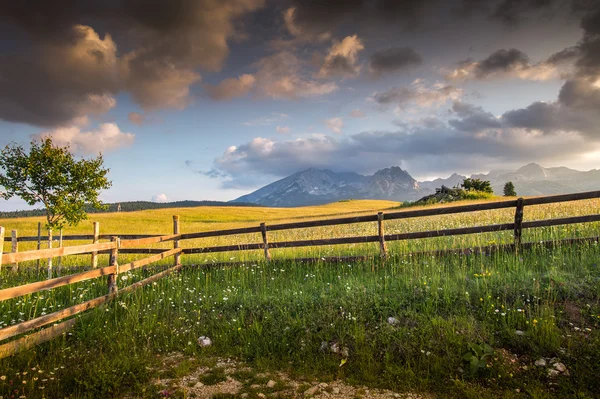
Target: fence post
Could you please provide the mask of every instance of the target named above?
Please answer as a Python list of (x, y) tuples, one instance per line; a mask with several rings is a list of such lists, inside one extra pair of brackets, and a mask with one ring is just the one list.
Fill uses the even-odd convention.
[[(49, 257), (47, 263), (47, 278), (50, 279), (52, 278), (52, 257)], [(52, 247), (52, 243), (53, 235), (52, 228), (48, 229), (48, 248), (51, 249)]]
[[(41, 222), (38, 222), (38, 229), (37, 246), (37, 250), (40, 250), (41, 248)], [(41, 262), (40, 259), (37, 259), (37, 274), (39, 277), (40, 268), (41, 264), (39, 263)]]
[(383, 212), (378, 212), (378, 232), (379, 236), (380, 252), (380, 256), (382, 260), (386, 260), (387, 258), (387, 250), (385, 241), (384, 236), (384, 226), (383, 219), (384, 221), (384, 216)]
[(0, 271), (1, 273), (2, 265), (2, 258), (4, 242), (5, 228), (1, 226), (0, 227)]
[[(173, 218), (173, 233), (176, 234), (180, 234), (179, 215), (174, 215)], [(181, 253), (178, 253), (174, 255), (174, 265), (176, 266), (180, 264), (180, 261)], [(174, 248), (180, 248), (180, 243), (179, 239), (175, 239), (174, 242)]]
[(524, 207), (523, 202), (523, 198), (519, 198), (517, 201), (514, 223), (514, 237), (515, 251), (518, 252), (520, 248), (521, 244), (523, 213)]
[[(99, 222), (93, 222), (93, 244), (97, 244), (99, 241)], [(99, 252), (95, 251), (91, 253), (91, 265), (92, 269), (94, 269), (98, 267), (98, 253)]]
[(109, 274), (108, 277), (108, 294), (116, 294), (118, 290), (117, 282), (118, 270), (118, 261), (117, 259), (118, 255), (119, 239), (116, 235), (111, 237), (111, 242), (116, 242), (117, 244), (115, 248), (111, 250), (109, 264), (111, 266), (116, 266), (115, 273)]
[[(12, 230), (11, 243), (11, 251), (14, 253), (18, 252), (18, 239), (17, 230)], [(14, 273), (18, 271), (18, 262), (14, 262), (12, 268)]]
[(264, 222), (260, 224), (262, 239), (263, 237), (264, 251), (265, 257), (267, 261), (271, 261), (271, 256), (269, 250), (268, 240), (267, 235), (267, 230), (266, 225)]
[[(57, 275), (60, 276), (61, 276), (61, 272), (62, 256), (59, 256), (57, 262)], [(59, 248), (62, 248), (63, 246), (63, 231), (64, 230), (60, 229), (59, 236)]]

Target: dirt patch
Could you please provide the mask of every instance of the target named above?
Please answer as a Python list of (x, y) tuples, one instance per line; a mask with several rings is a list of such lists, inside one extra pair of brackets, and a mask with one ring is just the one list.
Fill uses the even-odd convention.
[[(156, 392), (157, 397), (209, 399), (234, 398), (250, 399), (261, 398), (322, 398), (341, 399), (345, 398), (384, 399), (396, 398), (405, 399), (430, 399), (435, 397), (429, 394), (399, 393), (388, 390), (349, 385), (339, 380), (326, 383), (317, 381), (303, 381), (290, 378), (287, 374), (282, 372), (270, 373), (258, 373), (243, 363), (228, 359), (218, 359), (210, 367), (204, 366), (199, 366), (184, 376), (172, 378), (161, 378), (153, 381), (150, 390)], [(190, 362), (183, 357), (170, 355), (168, 363), (172, 363), (174, 359)]]

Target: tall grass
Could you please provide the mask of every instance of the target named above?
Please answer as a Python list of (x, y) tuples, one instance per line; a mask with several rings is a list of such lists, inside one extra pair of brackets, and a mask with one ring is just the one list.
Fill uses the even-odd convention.
[[(161, 374), (160, 359), (171, 352), (180, 352), (203, 360), (222, 355), (243, 359), (259, 369), (284, 369), (295, 375), (326, 379), (343, 378), (351, 382), (403, 391), (427, 391), (450, 397), (549, 397), (593, 397), (599, 392), (600, 352), (600, 272), (600, 248), (596, 243), (549, 248), (537, 247), (520, 254), (505, 253), (440, 257), (409, 255), (410, 251), (511, 242), (511, 233), (490, 234), (390, 243), (391, 258), (385, 262), (303, 264), (282, 260), (264, 263), (261, 252), (181, 257), (188, 266), (183, 271), (83, 315), (70, 334), (0, 362), (0, 397), (113, 397), (131, 393), (144, 397), (156, 397), (156, 390), (148, 382)], [(97, 279), (0, 303), (0, 325), (8, 325), (106, 294), (106, 281)], [(510, 222), (513, 210), (494, 211), (385, 222), (388, 233)], [(375, 234), (375, 223), (270, 233), (271, 241), (333, 236)], [(548, 205), (526, 208), (525, 220), (598, 213), (600, 202), (595, 200), (571, 206)], [(598, 223), (524, 231), (524, 241), (599, 234)], [(376, 244), (273, 251), (274, 257), (377, 253)], [(490, 344), (496, 351), (483, 368), (472, 374), (462, 357), (472, 344)], [(44, 278), (32, 268), (22, 267), (17, 274), (3, 268), (2, 288)], [(571, 373), (550, 380), (545, 369), (532, 364), (540, 357), (558, 357)], [(119, 286), (124, 286), (166, 267), (173, 261), (168, 259), (149, 269), (119, 275)], [(184, 246), (225, 245), (248, 236), (201, 240)], [(347, 360), (343, 365), (341, 355), (321, 350), (322, 342), (348, 348)], [(232, 258), (245, 262), (241, 267), (210, 267), (210, 262)], [(215, 345), (202, 349), (195, 341), (201, 334), (211, 337)], [(64, 260), (66, 270), (88, 261), (88, 256)], [(183, 232), (189, 231), (182, 216)]]

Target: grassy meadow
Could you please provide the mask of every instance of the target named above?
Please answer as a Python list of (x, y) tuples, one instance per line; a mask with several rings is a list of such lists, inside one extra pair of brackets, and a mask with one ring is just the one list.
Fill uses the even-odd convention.
[[(183, 270), (85, 314), (69, 334), (31, 350), (0, 361), (0, 398), (71, 397), (77, 398), (136, 397), (189, 397), (184, 386), (172, 386), (166, 394), (150, 383), (156, 378), (181, 377), (198, 365), (212, 366), (218, 357), (241, 359), (258, 372), (271, 373), (281, 369), (307, 381), (342, 379), (350, 383), (405, 392), (424, 392), (436, 397), (511, 398), (594, 398), (600, 390), (600, 245), (591, 243), (550, 248), (537, 247), (519, 254), (502, 252), (488, 254), (439, 257), (409, 253), (434, 249), (461, 248), (512, 242), (512, 231), (388, 243), (388, 261), (302, 264), (285, 259), (296, 257), (321, 257), (337, 255), (378, 255), (377, 243), (272, 250), (273, 262), (265, 263), (262, 251), (182, 256)], [(289, 209), (208, 207), (90, 215), (101, 224), (101, 233), (169, 234), (172, 230), (172, 214), (179, 214), (183, 233), (311, 219), (392, 211), (400, 204), (387, 201), (349, 201), (314, 207)], [(106, 280), (102, 278), (0, 302), (0, 327), (20, 322), (106, 294)], [(507, 209), (385, 222), (386, 234), (512, 222), (515, 209)], [(377, 234), (376, 223), (359, 224), (270, 232), (269, 241), (275, 241)], [(526, 207), (524, 221), (600, 213), (600, 199)], [(600, 223), (523, 230), (523, 242), (600, 235)], [(27, 262), (14, 273), (7, 264), (0, 273), (0, 289), (44, 279), (45, 271), (36, 271), (35, 262)], [(182, 241), (183, 248), (261, 242), (260, 233)], [(121, 288), (167, 267), (174, 262), (170, 258), (149, 268), (119, 275), (118, 283)], [(6, 230), (17, 229), (20, 236), (36, 235), (38, 218), (0, 220)], [(63, 275), (89, 263), (89, 255), (62, 259)], [(91, 234), (91, 220), (65, 230), (65, 234)], [(174, 353), (185, 354), (185, 361), (165, 368), (162, 361)], [(247, 383), (239, 393), (258, 398), (259, 391)], [(242, 266), (210, 267), (211, 262), (242, 261)], [(214, 344), (206, 348), (196, 344), (199, 336), (209, 336)], [(20, 250), (32, 249), (35, 243), (20, 243)], [(121, 255), (119, 263), (142, 257)], [(557, 371), (553, 363), (564, 365), (564, 371)], [(101, 256), (101, 265), (107, 264), (107, 256)], [(548, 365), (535, 366), (542, 358)]]

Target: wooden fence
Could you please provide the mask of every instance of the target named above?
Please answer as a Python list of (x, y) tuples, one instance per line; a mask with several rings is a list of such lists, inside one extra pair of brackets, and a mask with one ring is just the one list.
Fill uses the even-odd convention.
[[(224, 230), (190, 233), (180, 233), (178, 216), (173, 216), (173, 234), (159, 236), (145, 235), (100, 235), (98, 223), (94, 224), (94, 235), (64, 235), (61, 241), (76, 240), (93, 240), (91, 244), (18, 252), (18, 242), (37, 241), (39, 249), (41, 241), (39, 232), (37, 237), (18, 237), (15, 230), (10, 238), (4, 236), (4, 228), (0, 226), (0, 242), (10, 241), (12, 252), (3, 254), (0, 247), (0, 266), (13, 263), (13, 270), (17, 270), (15, 266), (20, 262), (87, 253), (92, 254), (91, 270), (80, 273), (0, 290), (0, 301), (104, 276), (107, 276), (107, 295), (46, 315), (0, 329), (0, 341), (6, 340), (80, 313), (108, 302), (120, 293), (134, 290), (181, 268), (181, 256), (187, 254), (198, 254), (250, 250), (263, 250), (266, 261), (271, 260), (271, 249), (361, 243), (378, 243), (380, 259), (388, 257), (387, 241), (405, 240), (512, 230), (514, 235), (514, 243), (504, 247), (515, 250), (535, 244), (521, 242), (523, 229), (600, 221), (600, 214), (531, 221), (523, 221), (524, 208), (528, 206), (600, 198), (600, 191), (582, 193), (550, 196), (438, 208), (403, 211), (371, 215), (268, 225), (264, 223), (257, 226)], [(385, 234), (383, 221), (500, 209), (515, 208), (514, 219), (512, 223), (395, 234)], [(306, 240), (269, 242), (268, 232), (295, 229), (369, 222), (377, 222), (378, 235)], [(76, 319), (70, 319), (4, 344), (0, 346), (0, 358), (12, 355), (18, 351), (52, 339), (73, 326)], [(197, 248), (180, 248), (180, 240), (216, 237), (261, 232), (262, 242)], [(117, 286), (117, 274), (148, 265), (171, 256), (175, 258), (173, 266), (150, 277), (119, 290)], [(117, 260), (118, 254), (149, 254), (147, 258), (120, 265)], [(97, 268), (97, 256), (100, 252), (110, 254), (109, 267)], [(173, 241), (173, 249), (141, 248), (141, 246)], [(566, 241), (598, 241), (598, 236)], [(112, 241), (103, 243), (97, 241), (108, 238)], [(460, 253), (461, 249), (443, 250)], [(309, 262), (315, 259), (296, 259)], [(361, 259), (362, 256), (343, 259)]]

